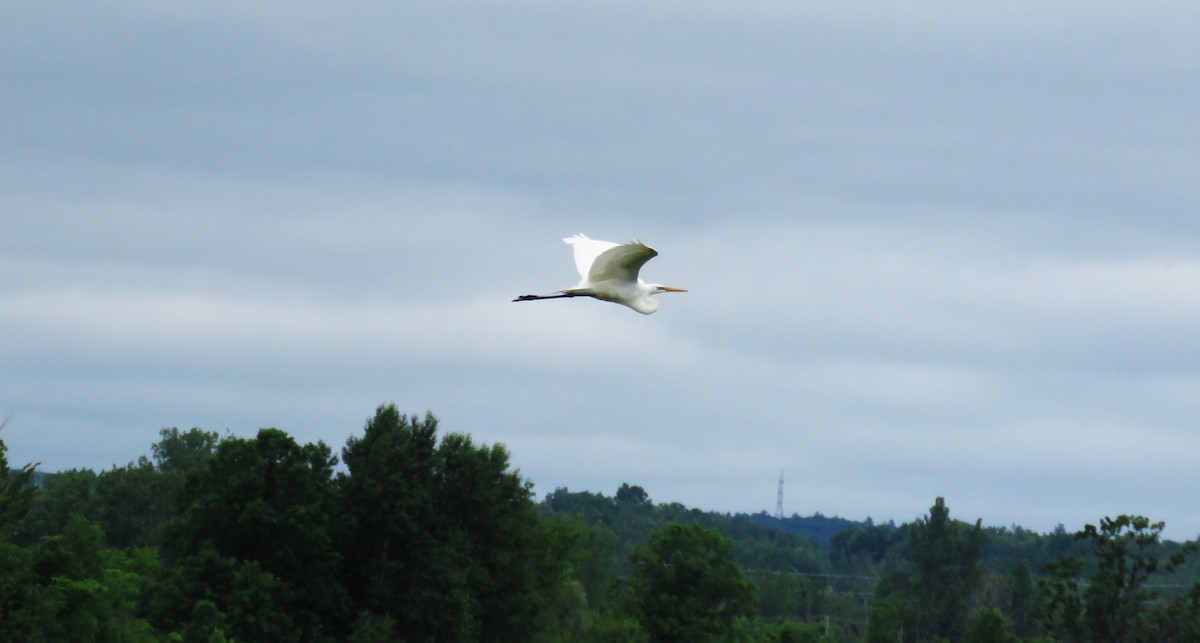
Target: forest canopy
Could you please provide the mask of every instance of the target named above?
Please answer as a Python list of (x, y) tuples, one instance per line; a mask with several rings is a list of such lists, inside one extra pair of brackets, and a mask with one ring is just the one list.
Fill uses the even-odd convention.
[(1141, 516), (1105, 517), (1075, 534), (989, 527), (952, 518), (945, 498), (935, 498), (928, 514), (900, 526), (836, 518), (722, 514), (655, 501), (643, 487), (625, 482), (611, 495), (558, 488), (536, 501), (532, 482), (518, 475), (503, 444), (478, 444), (467, 434), (441, 432), (436, 416), (408, 416), (385, 404), (336, 452), (323, 442), (301, 444), (281, 429), (265, 428), (249, 438), (198, 429), (162, 428), (148, 456), (107, 470), (36, 471), (34, 464), (11, 466), (0, 442), (0, 641), (937, 641), (1200, 641), (1200, 568), (1193, 544), (1161, 541), (1162, 524)]

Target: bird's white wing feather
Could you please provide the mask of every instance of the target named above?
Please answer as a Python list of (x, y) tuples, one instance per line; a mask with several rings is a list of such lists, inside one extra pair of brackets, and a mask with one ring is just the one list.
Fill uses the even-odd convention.
[(590, 282), (597, 283), (608, 280), (637, 282), (640, 269), (643, 265), (658, 254), (656, 250), (639, 241), (635, 240), (625, 244), (615, 245), (600, 253), (591, 264), (587, 277)]
[(606, 251), (619, 246), (615, 243), (590, 239), (582, 234), (578, 234), (562, 240), (572, 246), (575, 264), (582, 279), (588, 279), (595, 260)]

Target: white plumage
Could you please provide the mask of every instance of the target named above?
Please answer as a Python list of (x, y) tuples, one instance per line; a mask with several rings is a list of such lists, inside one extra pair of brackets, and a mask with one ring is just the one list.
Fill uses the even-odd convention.
[(522, 301), (584, 296), (622, 304), (642, 314), (651, 314), (657, 310), (659, 304), (653, 296), (663, 292), (687, 292), (683, 289), (657, 284), (647, 284), (639, 278), (639, 271), (645, 263), (658, 254), (656, 250), (637, 240), (622, 244), (590, 239), (584, 235), (578, 234), (562, 240), (573, 247), (575, 265), (582, 279), (576, 286), (545, 295), (523, 295), (512, 301)]

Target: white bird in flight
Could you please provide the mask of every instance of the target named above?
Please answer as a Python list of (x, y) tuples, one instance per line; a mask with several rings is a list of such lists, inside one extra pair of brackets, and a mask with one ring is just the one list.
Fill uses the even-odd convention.
[(522, 295), (512, 301), (523, 301), (584, 296), (624, 305), (640, 313), (648, 315), (657, 311), (658, 301), (652, 297), (663, 292), (688, 292), (684, 289), (643, 282), (638, 276), (641, 267), (658, 254), (656, 250), (637, 240), (622, 244), (590, 239), (584, 235), (579, 234), (562, 240), (573, 247), (575, 264), (582, 278), (577, 285), (545, 295)]

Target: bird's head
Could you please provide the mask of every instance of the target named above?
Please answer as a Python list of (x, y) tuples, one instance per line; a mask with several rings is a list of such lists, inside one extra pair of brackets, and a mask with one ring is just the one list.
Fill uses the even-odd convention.
[(658, 301), (651, 295), (655, 295), (665, 292), (687, 292), (685, 289), (661, 285), (662, 284), (642, 284), (638, 284), (640, 293), (636, 296), (615, 300), (641, 313), (648, 315), (654, 313), (658, 308)]

